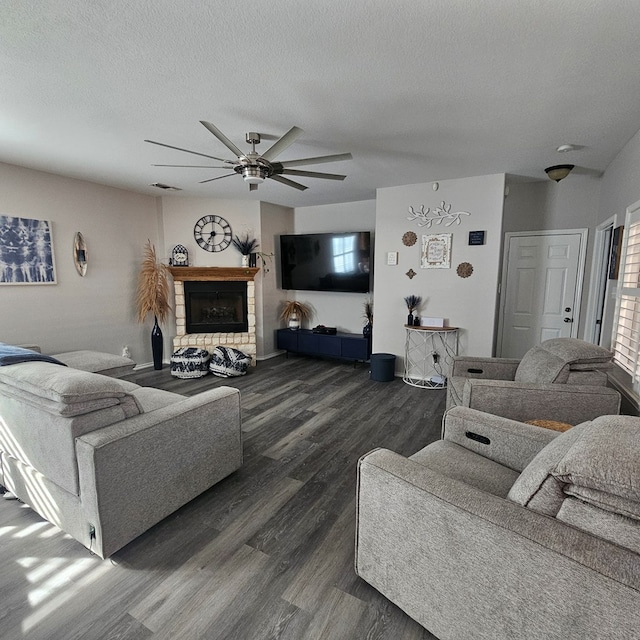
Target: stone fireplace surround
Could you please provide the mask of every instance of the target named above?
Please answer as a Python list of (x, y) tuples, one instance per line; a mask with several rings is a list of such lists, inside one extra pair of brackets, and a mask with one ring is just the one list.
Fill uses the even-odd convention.
[[(173, 340), (174, 351), (183, 347), (195, 347), (212, 352), (216, 346), (225, 346), (235, 348), (247, 354), (252, 356), (252, 365), (256, 365), (256, 309), (254, 276), (260, 269), (245, 267), (169, 267), (174, 281), (176, 328), (176, 335)], [(184, 288), (184, 281), (195, 281), (199, 282), (214, 281), (224, 282), (237, 281), (245, 281), (247, 285), (247, 309), (248, 331), (239, 333), (186, 333), (186, 314)]]

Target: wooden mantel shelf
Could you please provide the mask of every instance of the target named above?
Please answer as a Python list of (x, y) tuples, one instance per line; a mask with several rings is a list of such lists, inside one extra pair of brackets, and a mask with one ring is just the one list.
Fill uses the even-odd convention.
[(253, 281), (256, 274), (260, 268), (244, 267), (169, 267), (169, 270), (173, 277), (174, 281)]

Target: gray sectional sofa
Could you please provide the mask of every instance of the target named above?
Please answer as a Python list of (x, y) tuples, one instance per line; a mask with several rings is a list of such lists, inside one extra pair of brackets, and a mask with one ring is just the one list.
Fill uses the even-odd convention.
[(108, 557), (155, 524), (240, 467), (243, 459), (239, 391), (223, 386), (191, 397), (136, 385), (130, 382), (49, 362), (36, 361), (0, 366), (0, 483), (38, 513), (103, 558)]
[(356, 546), (356, 572), (441, 640), (629, 640), (640, 637), (640, 417), (602, 416), (561, 433), (525, 424), (458, 406), (445, 414), (444, 437), (408, 458), (382, 448), (365, 455), (359, 462)]

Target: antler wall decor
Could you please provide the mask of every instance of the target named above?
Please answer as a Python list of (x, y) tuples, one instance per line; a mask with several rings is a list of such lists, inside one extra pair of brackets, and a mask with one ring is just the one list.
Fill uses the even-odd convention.
[(434, 223), (438, 225), (445, 221), (445, 226), (450, 226), (455, 223), (459, 225), (461, 222), (461, 216), (470, 216), (471, 214), (465, 211), (451, 212), (451, 204), (447, 205), (443, 200), (440, 205), (432, 210), (421, 205), (417, 212), (411, 205), (408, 209), (410, 215), (406, 219), (412, 221), (417, 221), (418, 226), (430, 228)]

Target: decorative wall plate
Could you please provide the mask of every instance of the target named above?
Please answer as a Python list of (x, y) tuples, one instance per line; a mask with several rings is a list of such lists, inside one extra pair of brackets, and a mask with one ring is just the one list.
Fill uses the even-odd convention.
[(410, 270), (406, 272), (406, 274), (411, 280), (417, 273), (412, 269), (408, 269)]
[(473, 267), (469, 262), (464, 262), (459, 264), (456, 271), (458, 276), (462, 278), (466, 278), (470, 276), (473, 272)]
[(407, 231), (402, 237), (402, 241), (405, 246), (413, 246), (417, 241), (417, 236), (415, 232), (411, 231)]

